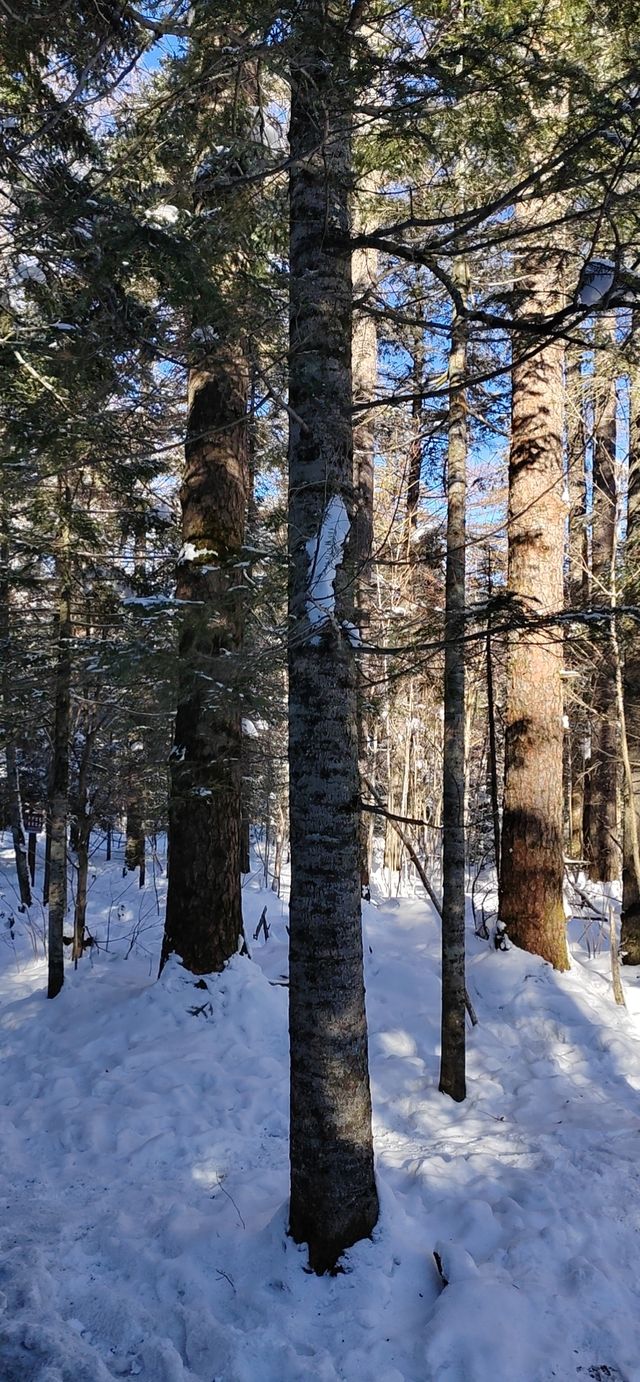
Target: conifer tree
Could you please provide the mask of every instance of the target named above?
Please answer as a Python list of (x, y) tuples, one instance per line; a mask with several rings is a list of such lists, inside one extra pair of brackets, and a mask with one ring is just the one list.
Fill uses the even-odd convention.
[(309, 1243), (309, 1263), (316, 1273), (334, 1269), (341, 1251), (372, 1231), (379, 1214), (373, 1162), (360, 911), (358, 742), (355, 668), (351, 632), (353, 554), (349, 549), (354, 510), (351, 359), (352, 327), (351, 258), (348, 245), (350, 164), (350, 7), (346, 0), (312, 0), (298, 16), (292, 40), (290, 236), (290, 363), (289, 532), (290, 553), (289, 720), (291, 865), (290, 930), (291, 1172), (290, 1232), (296, 1241)]
[[(565, 511), (563, 501), (563, 347), (556, 339), (528, 353), (522, 337), (514, 339), (509, 497), (509, 591), (522, 605), (525, 620), (533, 624), (511, 634), (507, 675), (504, 812), (502, 831), (499, 915), (511, 938), (521, 947), (543, 956), (558, 969), (569, 968), (563, 895), (563, 754), (562, 645), (559, 633), (544, 620), (562, 609)], [(524, 315), (550, 315), (561, 306), (562, 256), (535, 245), (520, 253), (518, 275)]]
[[(174, 951), (195, 974), (218, 970), (237, 949), (242, 930), (240, 852), (241, 822), (241, 713), (237, 682), (242, 620), (240, 570), (250, 484), (248, 437), (249, 367), (240, 276), (232, 255), (222, 252), (218, 265), (219, 305), (214, 318), (194, 304), (192, 339), (197, 359), (190, 368), (185, 470), (181, 493), (184, 544), (178, 567), (177, 597), (184, 605), (180, 647), (180, 681), (175, 743), (172, 753), (169, 840), (170, 864), (163, 960)], [(204, 79), (205, 158), (195, 176), (196, 214), (204, 209), (213, 193), (228, 217), (234, 201), (234, 181), (242, 175), (242, 162), (232, 148), (237, 121), (247, 121), (246, 73), (241, 63), (235, 73)], [(235, 35), (222, 29), (203, 49), (204, 66), (220, 63), (220, 53)]]
[[(632, 779), (632, 792), (625, 783), (624, 820), (624, 840), (621, 948), (623, 963), (634, 966), (640, 964), (640, 881), (637, 876), (635, 851), (640, 825), (640, 641), (635, 619), (627, 635), (624, 671), (624, 703), (627, 743)], [(624, 593), (626, 604), (637, 606), (640, 587), (640, 394), (637, 365), (633, 361), (630, 372), (630, 423)], [(636, 829), (634, 833), (631, 812), (635, 814)]]
[[(591, 753), (588, 765), (584, 826), (585, 852), (592, 880), (610, 882), (619, 876), (620, 857), (618, 844), (617, 779), (618, 761), (615, 675), (610, 638), (606, 635), (593, 641), (595, 666), (591, 704)], [(611, 604), (616, 546), (617, 500), (616, 472), (617, 402), (613, 360), (605, 346), (615, 345), (615, 318), (605, 319), (597, 327), (598, 345), (593, 386), (594, 413), (593, 492), (591, 523), (591, 602), (593, 607), (607, 607)]]

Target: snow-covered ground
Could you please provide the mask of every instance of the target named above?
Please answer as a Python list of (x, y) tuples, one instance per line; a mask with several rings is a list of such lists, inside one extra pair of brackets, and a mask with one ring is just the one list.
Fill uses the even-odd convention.
[[(531, 1382), (640, 1382), (640, 974), (624, 971), (627, 1012), (613, 1005), (607, 948), (589, 959), (583, 924), (573, 923), (573, 969), (564, 976), (515, 949), (503, 954), (470, 933), (468, 985), (480, 1022), (469, 1035), (469, 1097), (460, 1107), (438, 1093), (439, 992), (437, 919), (423, 899), (378, 902), (365, 908), (368, 1008), (381, 1220), (374, 1238), (348, 1253), (345, 1275), (319, 1279), (305, 1271), (306, 1255), (286, 1238), (287, 1134), (286, 909), (272, 893), (260, 893), (257, 878), (245, 889), (247, 935), (251, 937), (266, 903), (271, 934), (250, 943), (254, 961), (238, 958), (203, 987), (172, 963), (156, 983), (164, 877), (151, 868), (143, 893), (99, 852), (95, 856), (89, 927), (100, 944), (68, 978), (59, 998), (46, 1001), (44, 960), (33, 957), (23, 918), (17, 918), (14, 943), (5, 919), (15, 901), (7, 837), (2, 862), (0, 1149), (0, 1377), (3, 1382), (99, 1382), (136, 1375), (146, 1382)], [(449, 1284), (444, 1286), (433, 1261), (437, 1247)]]

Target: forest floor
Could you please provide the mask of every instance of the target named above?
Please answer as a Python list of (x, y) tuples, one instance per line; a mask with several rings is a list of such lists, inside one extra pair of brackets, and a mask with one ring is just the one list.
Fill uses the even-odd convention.
[[(32, 955), (24, 917), (7, 925), (16, 898), (7, 836), (0, 863), (0, 1023), (3, 1056), (0, 1079), (0, 1377), (3, 1382), (97, 1382), (139, 1375), (143, 1382), (578, 1382), (640, 1382), (640, 973), (623, 971), (627, 1011), (613, 1005), (608, 948), (594, 928), (572, 921), (572, 970), (564, 975), (514, 948), (504, 954), (469, 933), (468, 987), (480, 1021), (468, 1038), (468, 1099), (457, 1106), (438, 1092), (439, 998), (439, 924), (420, 895), (365, 906), (365, 940), (372, 1085), (381, 1216), (376, 1235), (347, 1254), (344, 1275), (319, 1279), (305, 1271), (306, 1253), (287, 1240), (287, 1082), (286, 905), (252, 879), (245, 889), (245, 918), (254, 961), (238, 958), (201, 988), (173, 962), (156, 983), (164, 877), (155, 867), (143, 892), (99, 851), (93, 858), (89, 927), (98, 942), (54, 1002), (45, 998), (45, 963)], [(266, 903), (270, 937), (250, 940)], [(450, 1284), (443, 1286), (432, 1256), (437, 1246)]]

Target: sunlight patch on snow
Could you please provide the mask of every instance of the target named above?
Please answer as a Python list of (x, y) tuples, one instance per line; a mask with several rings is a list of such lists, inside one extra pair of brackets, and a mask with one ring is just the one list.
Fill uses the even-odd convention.
[(400, 1029), (395, 1029), (380, 1034), (379, 1040), (380, 1048), (392, 1056), (406, 1057), (415, 1055), (417, 1049), (415, 1041), (408, 1033)]
[[(243, 893), (244, 924), (253, 960), (235, 956), (222, 973), (196, 980), (172, 957), (156, 982), (166, 883), (164, 841), (144, 889), (121, 875), (125, 840), (115, 836), (111, 864), (96, 832), (90, 895), (90, 927), (100, 946), (74, 972), (67, 956), (65, 989), (53, 1003), (45, 998), (46, 964), (31, 960), (24, 918), (16, 915), (16, 952), (1, 946), (0, 1028), (5, 1058), (0, 1066), (1, 1158), (7, 1208), (0, 1233), (5, 1312), (0, 1318), (0, 1372), (24, 1382), (55, 1375), (69, 1382), (107, 1382), (115, 1376), (140, 1376), (161, 1382), (462, 1382), (579, 1382), (590, 1375), (637, 1381), (640, 1338), (637, 1310), (639, 1170), (640, 976), (624, 971), (627, 1012), (613, 1005), (606, 928), (600, 949), (588, 952), (580, 919), (569, 924), (573, 969), (563, 976), (515, 947), (503, 955), (468, 931), (468, 985), (480, 1022), (468, 1036), (469, 1099), (459, 1106), (438, 1092), (440, 926), (421, 894), (388, 900), (374, 880), (374, 904), (363, 907), (372, 1094), (381, 1216), (375, 1234), (348, 1251), (343, 1277), (317, 1279), (305, 1273), (306, 1252), (287, 1237), (288, 1154), (287, 903), (259, 886), (264, 867), (257, 853)], [(13, 885), (11, 840), (4, 835), (0, 887), (8, 895)], [(266, 905), (270, 938), (251, 939)], [(448, 1285), (435, 1269), (437, 1249)]]

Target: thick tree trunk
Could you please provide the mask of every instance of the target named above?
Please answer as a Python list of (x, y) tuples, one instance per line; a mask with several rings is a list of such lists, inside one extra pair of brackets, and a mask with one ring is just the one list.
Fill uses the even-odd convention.
[(190, 372), (186, 475), (181, 490), (184, 548), (178, 571), (177, 596), (185, 608), (180, 645), (180, 683), (174, 747), (172, 752), (169, 822), (169, 875), (163, 961), (174, 951), (193, 974), (219, 970), (237, 949), (242, 930), (240, 852), (241, 816), (241, 714), (237, 688), (241, 634), (241, 612), (237, 563), (243, 543), (248, 485), (247, 448), (247, 370), (240, 351), (225, 353), (220, 347), (215, 367)]
[[(586, 443), (581, 355), (570, 349), (566, 353), (567, 447), (567, 473), (569, 504), (568, 533), (568, 599), (571, 609), (579, 611), (587, 607), (589, 595), (589, 561), (587, 524)], [(586, 770), (585, 745), (588, 739), (588, 722), (579, 698), (569, 699), (567, 708), (569, 723), (569, 851), (572, 858), (583, 858), (583, 824), (585, 813), (585, 776)], [(578, 660), (569, 648), (567, 654), (568, 668), (578, 675)], [(576, 684), (572, 677), (570, 687)]]
[(54, 998), (62, 988), (64, 980), (64, 957), (63, 934), (67, 895), (67, 835), (69, 812), (69, 759), (72, 625), (71, 619), (70, 540), (70, 520), (71, 498), (69, 489), (65, 486), (62, 504), (61, 532), (58, 561), (59, 598), (52, 754), (51, 795), (49, 805), (50, 831), (50, 854), (48, 904), (48, 998)]
[[(591, 708), (591, 755), (588, 767), (588, 807), (585, 824), (585, 855), (589, 862), (590, 877), (595, 881), (612, 881), (620, 876), (620, 853), (617, 841), (617, 803), (618, 757), (615, 669), (610, 638), (606, 636), (594, 644), (595, 668)], [(595, 430), (593, 464), (592, 565), (592, 605), (609, 606), (612, 586), (612, 571), (616, 542), (616, 461), (617, 409), (615, 380), (607, 354), (603, 353), (599, 358), (595, 383)], [(614, 324), (609, 323), (605, 334), (615, 340)]]
[[(242, 751), (240, 681), (241, 677), (242, 601), (238, 564), (244, 541), (250, 486), (248, 423), (250, 376), (246, 345), (244, 289), (240, 289), (237, 262), (226, 258), (218, 265), (222, 303), (219, 320), (214, 323), (214, 342), (207, 345), (211, 321), (194, 319), (194, 338), (204, 341), (202, 362), (189, 371), (185, 472), (181, 491), (183, 548), (178, 567), (177, 597), (183, 609), (179, 656), (179, 688), (174, 747), (171, 756), (168, 896), (161, 966), (174, 951), (192, 973), (218, 972), (237, 950), (242, 933), (241, 887)], [(233, 139), (238, 111), (244, 100), (244, 75), (239, 73), (235, 96), (233, 83), (210, 96), (219, 102), (214, 136)], [(215, 196), (236, 197), (227, 170)]]
[[(631, 813), (635, 812), (636, 834), (640, 836), (640, 642), (635, 622), (629, 631), (624, 668), (624, 697), (627, 743), (633, 791), (627, 787), (625, 794), (623, 879), (621, 945), (623, 964), (640, 965), (640, 889), (634, 858), (634, 833), (632, 827)], [(632, 376), (627, 523), (625, 550), (625, 603), (637, 605), (640, 597), (640, 374)]]
[(347, 544), (354, 511), (351, 369), (352, 297), (350, 254), (336, 242), (349, 231), (350, 140), (345, 99), (351, 87), (347, 0), (309, 0), (295, 34), (291, 108), (290, 371), (291, 426), (289, 455), (290, 633), (289, 643), (291, 900), (290, 907), (291, 1179), (290, 1230), (296, 1242), (308, 1242), (310, 1265), (317, 1273), (333, 1269), (342, 1250), (372, 1232), (379, 1211), (374, 1177), (360, 909), (358, 736), (354, 655), (348, 631), (353, 601), (349, 586), (354, 564)]
[(145, 864), (145, 848), (146, 840), (143, 819), (141, 813), (139, 799), (130, 797), (127, 802), (125, 856), (125, 872), (133, 872), (138, 868), (142, 874)]
[[(465, 1044), (465, 671), (464, 644), (467, 426), (467, 404), (463, 386), (466, 372), (466, 333), (464, 321), (456, 317), (453, 324), (449, 367), (450, 387), (447, 465), (447, 537), (445, 615), (443, 804), (442, 998), (440, 1090), (459, 1102), (466, 1097)], [(465, 267), (459, 263), (457, 273), (460, 290), (465, 295), (467, 288)]]
[[(511, 939), (520, 947), (542, 956), (560, 970), (569, 968), (563, 900), (563, 807), (562, 640), (553, 628), (526, 627), (511, 634), (508, 658), (505, 757), (505, 782), (501, 861), (499, 913)], [(563, 603), (563, 565), (565, 510), (563, 499), (563, 346), (552, 340), (530, 358), (517, 360), (517, 354), (532, 344), (515, 338), (516, 361), (512, 372), (512, 426), (509, 477), (509, 538), (508, 583), (511, 596), (523, 605), (530, 620), (561, 610)], [(523, 314), (548, 313), (559, 307), (562, 267), (556, 255), (530, 252), (520, 265), (519, 284), (523, 292)]]

